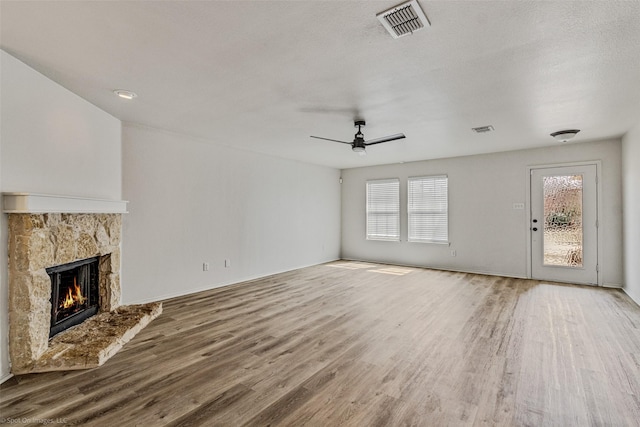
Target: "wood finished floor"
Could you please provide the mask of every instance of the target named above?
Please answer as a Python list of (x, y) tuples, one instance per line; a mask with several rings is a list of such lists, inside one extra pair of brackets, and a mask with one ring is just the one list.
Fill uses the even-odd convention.
[(70, 425), (125, 426), (261, 426), (266, 425), (353, 426), (456, 425), (555, 426), (640, 426), (640, 308), (619, 290), (542, 283), (535, 281), (351, 262), (335, 262), (165, 301), (163, 313), (103, 366), (94, 370), (17, 376), (0, 385), (0, 418), (65, 421)]

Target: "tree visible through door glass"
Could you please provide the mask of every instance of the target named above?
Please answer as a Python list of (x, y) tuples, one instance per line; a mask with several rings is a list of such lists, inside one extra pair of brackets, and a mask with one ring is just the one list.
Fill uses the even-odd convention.
[(583, 175), (566, 175), (564, 176), (547, 176), (543, 178), (544, 196), (544, 264), (552, 266), (583, 267), (583, 242), (582, 209)]

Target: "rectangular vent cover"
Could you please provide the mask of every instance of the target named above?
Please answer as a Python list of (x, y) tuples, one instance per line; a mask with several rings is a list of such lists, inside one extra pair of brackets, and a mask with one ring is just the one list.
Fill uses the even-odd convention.
[(487, 125), (489, 126), (484, 126), (472, 128), (473, 131), (477, 133), (485, 133), (490, 132), (494, 130), (494, 127), (491, 125)]
[(395, 39), (412, 33), (430, 25), (429, 21), (416, 0), (412, 0), (401, 4), (391, 9), (382, 12), (376, 15), (380, 22)]

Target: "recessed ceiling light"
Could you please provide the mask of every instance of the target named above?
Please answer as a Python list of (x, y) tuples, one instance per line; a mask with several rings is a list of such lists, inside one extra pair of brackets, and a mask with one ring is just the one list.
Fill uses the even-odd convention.
[(119, 89), (112, 91), (119, 97), (124, 99), (131, 100), (136, 97), (137, 97), (137, 94), (131, 91)]
[(566, 142), (574, 138), (580, 131), (581, 130), (575, 129), (572, 129), (568, 130), (564, 130), (551, 133), (550, 136), (554, 137), (557, 141), (562, 142)]

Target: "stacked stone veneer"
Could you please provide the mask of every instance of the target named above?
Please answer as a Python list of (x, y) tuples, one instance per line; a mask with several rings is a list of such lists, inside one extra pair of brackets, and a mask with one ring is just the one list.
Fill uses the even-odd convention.
[(51, 280), (45, 269), (49, 267), (92, 257), (99, 256), (99, 303), (101, 312), (111, 311), (119, 306), (121, 293), (120, 275), (121, 214), (13, 214), (9, 215), (9, 327), (10, 353), (13, 373), (28, 372), (38, 359), (48, 349), (51, 311)]

